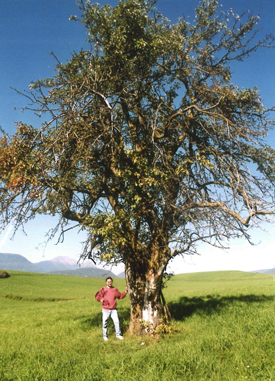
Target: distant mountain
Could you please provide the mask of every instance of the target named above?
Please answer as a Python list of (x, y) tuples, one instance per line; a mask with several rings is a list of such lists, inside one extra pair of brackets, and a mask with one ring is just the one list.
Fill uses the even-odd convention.
[(16, 254), (14, 254), (0, 253), (0, 269), (5, 270), (12, 270), (30, 272), (35, 272), (36, 267), (34, 266), (36, 265), (29, 261), (24, 257), (20, 255)]
[(86, 261), (80, 265), (74, 260), (68, 257), (56, 257), (51, 260), (47, 260), (36, 263), (32, 263), (24, 257), (18, 254), (0, 253), (0, 269), (5, 270), (9, 270), (29, 272), (55, 274), (80, 276), (95, 277), (103, 278), (108, 276), (117, 277), (125, 277), (121, 275), (117, 276), (108, 270), (100, 269), (90, 262)]
[(118, 278), (122, 278), (125, 279), (125, 271), (122, 272), (115, 276)]
[(88, 277), (107, 278), (105, 277), (110, 276), (113, 278), (117, 278), (117, 276), (110, 271), (108, 270), (100, 269), (96, 267), (92, 268), (81, 268), (74, 270), (69, 270), (57, 271), (50, 273), (53, 274), (64, 275), (68, 275), (84, 277)]
[(275, 274), (275, 268), (271, 268), (273, 269), (266, 269), (251, 271), (254, 273), (269, 274)]
[[(71, 266), (76, 266), (77, 264), (76, 260), (73, 259), (66, 256), (59, 256), (57, 257), (56, 257), (52, 259), (51, 258), (51, 262), (60, 263), (65, 264)], [(89, 263), (88, 265), (90, 266), (94, 266), (94, 265)]]
[[(50, 260), (43, 261), (33, 264), (35, 265), (36, 271), (34, 272), (43, 273), (52, 273), (58, 271), (74, 270), (78, 269), (81, 265), (77, 264), (77, 261), (72, 259), (68, 257), (57, 257)], [(85, 262), (85, 267), (96, 267), (90, 262)]]

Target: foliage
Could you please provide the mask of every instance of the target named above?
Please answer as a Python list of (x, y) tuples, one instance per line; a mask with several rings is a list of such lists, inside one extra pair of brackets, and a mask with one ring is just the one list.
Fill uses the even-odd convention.
[(83, 248), (83, 256), (110, 262), (123, 262), (126, 266), (131, 302), (147, 306), (146, 296), (155, 292), (154, 301), (158, 303), (162, 276), (169, 260), (179, 254), (192, 254), (196, 252), (198, 242), (206, 242), (214, 246), (224, 247), (224, 240), (242, 236), (249, 238), (248, 228), (274, 213), (275, 150), (266, 144), (264, 140), (273, 123), (269, 118), (270, 111), (263, 106), (258, 89), (240, 89), (231, 82), (230, 61), (241, 61), (259, 48), (271, 46), (273, 38), (269, 36), (260, 41), (254, 41), (259, 17), (247, 14), (240, 18), (230, 10), (226, 13), (222, 12), (216, 0), (203, 0), (196, 10), (196, 20), (190, 25), (184, 18), (173, 24), (154, 10), (154, 1), (125, 0), (118, 3), (116, 7), (79, 2), (82, 13), (81, 21), (86, 29), (91, 50), (74, 52), (67, 63), (57, 61), (56, 72), (53, 78), (35, 81), (26, 95), (30, 102), (29, 108), (46, 120), (39, 130), (20, 122), (15, 136), (3, 136), (0, 145), (0, 161), (2, 226), (13, 221), (17, 228), (38, 214), (60, 215), (59, 225), (52, 231), (51, 237), (61, 228), (60, 241), (68, 228), (68, 221), (74, 221), (79, 229), (87, 231), (87, 240)]

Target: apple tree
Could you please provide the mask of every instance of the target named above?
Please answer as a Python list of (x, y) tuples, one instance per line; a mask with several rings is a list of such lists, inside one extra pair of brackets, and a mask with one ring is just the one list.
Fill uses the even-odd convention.
[(55, 55), (56, 70), (51, 78), (34, 81), (25, 95), (28, 100), (28, 108), (40, 116), (42, 121), (38, 128), (19, 121), (16, 133), (9, 137), (4, 131), (0, 144), (0, 207), (2, 228), (13, 221), (17, 229), (39, 214), (59, 216), (58, 226), (51, 233), (65, 234), (70, 220), (88, 234), (81, 257), (113, 263), (124, 262), (131, 306), (130, 331), (136, 333), (155, 330), (162, 318), (165, 302), (161, 296), (161, 287), (163, 275), (169, 261), (177, 256), (197, 253), (197, 244), (203, 242), (221, 248), (225, 239), (244, 237), (250, 240), (249, 227), (269, 218), (274, 212), (275, 150), (266, 143), (265, 138), (273, 123), (270, 117), (271, 111), (263, 106), (258, 89), (242, 89), (231, 83), (231, 62), (240, 62), (259, 48), (271, 46), (273, 39), (270, 35), (261, 40), (255, 40), (259, 18), (248, 13), (239, 18), (232, 11), (222, 12), (217, 0), (203, 0), (197, 8), (195, 21), (189, 24), (184, 17), (173, 24), (155, 10), (155, 0), (122, 0), (114, 7), (79, 1), (82, 17), (71, 19), (81, 22), (86, 30), (90, 49), (74, 52), (66, 63), (60, 63)]

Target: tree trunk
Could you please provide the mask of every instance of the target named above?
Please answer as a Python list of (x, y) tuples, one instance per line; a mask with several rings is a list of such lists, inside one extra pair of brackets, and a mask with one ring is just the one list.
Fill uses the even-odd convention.
[(161, 268), (157, 271), (149, 270), (145, 273), (141, 271), (137, 272), (136, 265), (134, 270), (130, 266), (126, 266), (126, 278), (129, 289), (129, 293), (131, 308), (131, 313), (129, 331), (135, 334), (154, 334), (155, 330), (162, 319), (163, 315), (163, 310), (161, 302), (161, 286), (162, 282), (163, 268)]

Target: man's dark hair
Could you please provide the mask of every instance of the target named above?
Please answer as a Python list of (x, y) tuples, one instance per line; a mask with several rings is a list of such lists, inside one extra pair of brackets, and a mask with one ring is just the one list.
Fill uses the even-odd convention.
[(108, 279), (111, 279), (113, 282), (113, 278), (109, 276), (105, 279), (106, 283)]

